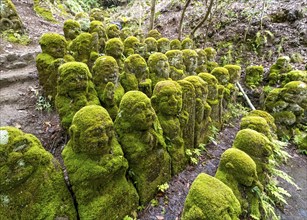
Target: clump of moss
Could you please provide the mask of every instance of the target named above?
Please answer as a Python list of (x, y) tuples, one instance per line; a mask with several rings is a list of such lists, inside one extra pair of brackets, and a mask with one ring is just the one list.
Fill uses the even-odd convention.
[(18, 129), (13, 127), (0, 127), (0, 151), (1, 157), (0, 164), (1, 168), (0, 173), (0, 194), (1, 200), (0, 215), (8, 219), (50, 219), (63, 218), (76, 219), (76, 214), (71, 196), (66, 186), (61, 167), (58, 161), (54, 159), (52, 155), (44, 149), (39, 140), (33, 135), (25, 133)]
[(37, 14), (43, 18), (48, 21), (55, 22), (57, 22), (56, 21), (51, 11), (50, 3), (51, 5), (52, 3), (48, 0), (49, 1), (44, 1), (34, 0), (34, 9)]
[(174, 40), (171, 40), (170, 45), (170, 49), (173, 50), (181, 50), (182, 49), (180, 40), (176, 39), (172, 39)]
[(170, 66), (170, 78), (172, 78), (174, 80), (179, 80), (184, 78), (185, 77), (184, 70), (185, 72), (185, 67), (183, 64), (183, 55), (182, 51), (178, 50), (170, 50), (165, 53), (165, 54), (168, 58), (168, 59)]
[(113, 39), (109, 39), (106, 43), (105, 50), (106, 55), (114, 57), (116, 60), (120, 70), (120, 73), (123, 69), (124, 65), (124, 54), (123, 56), (124, 50), (124, 45), (120, 38), (111, 38)]
[(246, 116), (241, 119), (240, 128), (241, 129), (249, 128), (259, 132), (263, 134), (269, 138), (271, 138), (271, 130), (269, 125), (265, 119), (259, 116), (253, 116), (247, 115), (249, 116)]
[(253, 89), (253, 88), (257, 87), (261, 84), (263, 80), (263, 76), (264, 70), (263, 66), (248, 66), (246, 69), (245, 82), (246, 86)]
[(90, 25), (90, 21), (91, 23), (90, 19), (89, 14), (84, 12), (80, 12), (75, 15), (74, 19), (80, 23), (81, 29), (82, 31), (87, 32), (89, 31)]
[(147, 39), (148, 37), (152, 37), (156, 40), (159, 40), (162, 36), (160, 32), (158, 30), (154, 29), (152, 30), (150, 30), (147, 35)]
[(90, 20), (92, 21), (96, 20), (97, 21), (104, 22), (106, 16), (107, 17), (109, 16), (106, 11), (100, 8), (93, 8), (90, 10), (89, 17), (90, 15)]
[(161, 38), (157, 40), (158, 52), (164, 53), (164, 54), (168, 51), (170, 50), (170, 40), (168, 38), (162, 37), (164, 38)]
[(211, 47), (208, 47), (204, 49), (204, 50), (206, 54), (206, 58), (208, 62), (214, 62), (216, 58), (217, 53), (215, 49)]
[(158, 52), (157, 52), (150, 55), (147, 61), (150, 73), (150, 78), (152, 81), (152, 86), (154, 87), (158, 81), (165, 80), (169, 78), (170, 68), (167, 56), (162, 53)]
[(82, 108), (75, 114), (69, 131), (71, 138), (67, 145), (64, 148), (62, 154), (69, 178), (78, 206), (78, 212), (81, 219), (111, 219), (115, 217), (122, 220), (126, 215), (131, 215), (131, 213), (136, 211), (139, 197), (132, 183), (128, 182), (126, 178), (128, 163), (119, 144), (116, 139), (114, 130), (113, 123), (108, 113), (103, 107), (95, 105), (90, 105)]
[(0, 30), (1, 32), (12, 29), (14, 32), (18, 32), (23, 33), (24, 31), (24, 27), (20, 18), (15, 7), (15, 6), (11, 0), (4, 0), (5, 1), (2, 1), (0, 6), (1, 6), (0, 26)]
[(147, 37), (149, 38), (146, 38), (144, 42), (145, 42), (147, 49), (147, 53), (145, 58), (148, 59), (148, 57), (152, 54), (156, 52), (158, 52), (158, 46), (157, 41), (156, 39), (152, 37)]
[(232, 65), (228, 64), (230, 65), (225, 65), (224, 68), (226, 68), (228, 70), (230, 78), (229, 76), (229, 82), (233, 84), (235, 84), (240, 79), (241, 73), (241, 67), (238, 65)]
[(55, 106), (59, 114), (63, 128), (67, 130), (71, 124), (74, 114), (84, 106), (93, 104), (100, 105), (96, 90), (95, 90), (93, 82), (91, 80), (92, 76), (86, 64), (79, 62), (69, 62), (64, 64), (59, 67), (59, 75), (57, 89), (57, 94), (55, 98)]
[(97, 37), (98, 39), (97, 40), (98, 42), (96, 43), (98, 48), (97, 49), (99, 53), (104, 53), (105, 45), (105, 43), (107, 39), (106, 32), (103, 23), (100, 21), (99, 21), (93, 20), (95, 21), (91, 21), (89, 31), (93, 36), (93, 33), (97, 33), (98, 36)]
[(276, 133), (276, 129), (277, 129), (275, 124), (275, 120), (274, 117), (267, 112), (262, 110), (254, 110), (248, 113), (249, 116), (258, 116), (264, 118), (269, 126), (270, 126), (271, 134), (274, 133), (272, 134)]
[(186, 68), (186, 75), (196, 75), (195, 69), (196, 70), (198, 63), (197, 65), (198, 56), (195, 50), (189, 49), (184, 49), (183, 51), (182, 49), (183, 55), (183, 61)]
[(151, 105), (150, 99), (143, 93), (138, 91), (128, 91), (122, 98), (119, 109), (119, 113), (114, 123), (118, 138), (129, 164), (131, 177), (134, 182), (139, 195), (141, 204), (147, 204), (154, 196), (157, 191), (157, 186), (167, 182), (170, 178), (170, 158), (167, 152), (163, 136), (161, 125), (160, 125), (155, 112)]
[(69, 19), (64, 22), (63, 29), (64, 35), (67, 41), (71, 41), (75, 39), (81, 32), (81, 26), (79, 22), (75, 20), (71, 19)]
[(199, 48), (194, 51), (196, 51), (198, 55), (198, 59), (197, 64), (198, 65), (195, 71), (196, 71), (197, 75), (198, 74), (202, 72), (207, 72), (206, 58), (206, 54), (204, 50)]
[(307, 83), (307, 71), (295, 70), (293, 70), (289, 72), (282, 75), (281, 80), (281, 85), (283, 86), (288, 83), (292, 81), (301, 81), (305, 83)]
[(124, 40), (124, 54), (127, 58), (130, 55), (137, 53), (138, 49), (138, 47), (140, 43), (139, 39), (133, 36), (130, 36)]
[(109, 26), (108, 24), (106, 31), (108, 39), (115, 38), (119, 38), (120, 36), (120, 31), (119, 27), (115, 24), (110, 24)]
[(182, 40), (181, 45), (182, 50), (186, 49), (190, 49), (193, 50), (194, 48), (194, 42), (191, 38), (187, 37), (186, 38)]
[(177, 82), (170, 80), (165, 80), (159, 82), (155, 85), (151, 99), (152, 104), (157, 114), (158, 118), (163, 130), (163, 135), (167, 145), (167, 149), (171, 157), (172, 171), (172, 176), (177, 174), (184, 169), (187, 163), (187, 159), (185, 155), (185, 151), (184, 144), (182, 136), (183, 135), (180, 124), (180, 116), (182, 108), (182, 91), (180, 86)]
[(290, 58), (287, 56), (281, 56), (283, 57), (279, 57), (274, 64), (270, 67), (268, 79), (269, 79), (269, 85), (279, 85), (283, 74), (284, 74), (291, 71), (293, 68), (290, 63)]
[(182, 216), (182, 220), (196, 220), (194, 219), (210, 220), (214, 219), (219, 220), (223, 220), (227, 219), (238, 220), (241, 213), (241, 208), (239, 202), (230, 188), (222, 182), (216, 178), (210, 176), (204, 173), (200, 173), (197, 177), (193, 182), (190, 189), (185, 202)]

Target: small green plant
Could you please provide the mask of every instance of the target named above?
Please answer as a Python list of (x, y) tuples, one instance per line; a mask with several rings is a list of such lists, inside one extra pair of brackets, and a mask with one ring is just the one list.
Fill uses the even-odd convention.
[(50, 103), (50, 99), (49, 97), (47, 98), (43, 97), (45, 96), (39, 95), (36, 103), (36, 110), (41, 111), (45, 111), (50, 112), (52, 109), (52, 107)]
[(8, 42), (21, 44), (22, 45), (27, 45), (32, 42), (28, 35), (22, 33), (18, 31), (14, 31), (13, 29), (8, 29), (10, 30), (3, 31), (1, 35), (1, 37), (8, 41)]
[(143, 205), (141, 205), (137, 207), (137, 209), (139, 212), (144, 210), (145, 208), (145, 206)]
[(247, 115), (248, 112), (248, 108), (245, 107), (239, 103), (232, 103), (230, 102), (227, 106), (227, 111), (223, 116), (223, 122), (227, 124), (228, 123), (230, 123), (233, 119), (237, 119), (246, 115)]
[(127, 215), (122, 219), (125, 220), (136, 220), (136, 218), (131, 217)]
[(157, 199), (152, 199), (151, 202), (150, 202), (152, 207), (156, 207), (160, 204), (159, 203)]
[(167, 183), (163, 183), (165, 184), (158, 185), (158, 187), (157, 187), (160, 192), (165, 193), (168, 188), (169, 188), (169, 184)]

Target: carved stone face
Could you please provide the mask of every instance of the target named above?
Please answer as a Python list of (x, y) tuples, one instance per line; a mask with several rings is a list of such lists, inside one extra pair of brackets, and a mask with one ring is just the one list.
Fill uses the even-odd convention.
[(131, 123), (133, 127), (138, 127), (142, 130), (149, 129), (153, 124), (155, 117), (155, 113), (151, 105), (150, 99), (145, 99), (147, 100), (141, 100), (132, 107)]
[(168, 61), (163, 59), (160, 59), (156, 64), (156, 71), (157, 75), (161, 77), (168, 78), (169, 76), (169, 74), (170, 70)]
[(182, 106), (182, 92), (179, 85), (173, 81), (160, 81), (155, 87), (153, 94), (156, 98), (155, 97), (157, 104), (157, 112), (160, 112), (161, 114), (168, 115), (174, 115), (174, 116), (178, 115), (181, 110)]
[(182, 52), (178, 50), (179, 51), (174, 52), (171, 54), (166, 53), (167, 57), (168, 56), (169, 63), (172, 67), (173, 66), (178, 69), (182, 69), (183, 61), (183, 57)]
[(105, 84), (109, 82), (113, 82), (115, 86), (118, 82), (119, 76), (119, 68), (116, 61), (113, 57), (109, 56), (101, 56), (103, 57), (99, 57), (95, 62), (93, 69), (93, 75), (94, 83), (97, 85), (102, 83)]

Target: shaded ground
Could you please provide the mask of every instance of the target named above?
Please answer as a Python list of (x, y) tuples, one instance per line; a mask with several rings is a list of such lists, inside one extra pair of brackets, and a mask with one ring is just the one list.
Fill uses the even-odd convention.
[[(36, 110), (38, 106), (37, 101), (40, 93), (34, 61), (27, 66), (14, 70), (0, 69), (1, 78), (4, 74), (29, 74), (34, 76), (30, 80), (20, 79), (15, 81), (7, 88), (1, 83), (0, 90), (0, 126), (10, 125), (18, 127), (24, 131), (35, 135), (41, 140), (44, 147), (59, 159), (62, 148), (67, 142), (67, 138), (60, 126), (57, 113), (53, 110), (49, 112)], [(202, 172), (214, 175), (218, 165), (220, 156), (227, 148), (231, 147), (233, 139), (238, 130), (238, 120), (231, 126), (226, 126), (216, 139), (218, 145), (212, 144), (207, 146), (207, 152), (202, 156), (197, 166), (190, 166), (183, 172), (177, 176), (169, 183), (170, 187), (162, 197), (158, 197), (159, 203), (158, 207), (148, 206), (140, 213), (140, 219), (166, 219), (173, 220), (179, 218), (189, 187), (198, 174)], [(249, 63), (242, 62), (242, 67), (251, 64), (264, 66), (267, 74), (269, 68), (277, 58), (278, 53), (277, 48), (285, 37), (279, 54), (290, 55), (296, 52), (301, 53), (304, 62), (293, 64), (297, 69), (303, 69), (307, 59), (307, 49), (304, 37), (307, 32), (307, 17), (305, 12), (304, 17), (291, 22), (287, 21), (279, 23), (270, 22), (266, 20), (263, 27), (275, 34), (274, 40), (267, 43), (259, 55), (250, 50), (243, 53), (233, 52), (233, 61), (248, 57)], [(293, 195), (288, 200), (288, 204), (281, 213), (282, 219), (289, 220), (300, 220), (307, 219), (307, 157), (299, 154), (292, 145), (288, 150), (293, 157), (281, 168), (292, 176), (302, 190), (298, 191), (287, 183), (282, 183), (284, 188)], [(0, 39), (0, 53), (26, 53), (31, 50), (39, 52), (38, 39), (45, 32), (53, 32), (62, 33), (62, 27), (63, 19), (59, 19), (59, 24), (51, 24), (36, 16), (32, 8), (33, 4), (31, 0), (25, 1), (13, 0), (32, 40), (31, 46), (23, 46), (11, 44)], [(238, 36), (243, 36), (248, 20), (243, 15), (244, 6), (238, 3), (235, 7), (236, 16), (231, 15), (222, 18), (222, 28), (217, 29), (215, 25), (208, 32), (210, 36), (207, 42), (202, 42), (201, 46), (212, 46), (218, 49), (220, 59), (226, 51), (222, 44), (233, 40)], [(177, 36), (176, 28), (179, 22), (179, 16), (182, 8), (175, 4), (171, 5), (170, 1), (165, 1), (164, 5), (158, 3), (157, 10), (161, 12), (156, 21), (158, 29), (167, 37), (173, 38)], [(280, 12), (290, 14), (297, 9), (307, 7), (307, 2), (303, 0), (291, 1), (283, 0), (273, 1), (266, 13), (270, 14)], [(249, 35), (251, 40), (259, 28), (259, 19), (255, 18), (251, 24)], [(193, 16), (193, 10), (188, 10), (186, 17), (196, 22), (200, 16)], [(188, 33), (190, 26), (185, 26), (184, 33)], [(267, 56), (270, 50), (274, 53), (271, 57)], [(235, 41), (240, 43), (240, 38)]]

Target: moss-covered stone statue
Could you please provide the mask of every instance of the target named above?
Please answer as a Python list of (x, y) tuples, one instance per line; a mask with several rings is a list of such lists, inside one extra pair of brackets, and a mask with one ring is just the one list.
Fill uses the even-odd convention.
[(145, 57), (143, 58), (148, 59), (148, 57), (152, 54), (156, 52), (158, 52), (157, 41), (156, 39), (152, 37), (147, 37), (149, 38), (146, 38), (144, 42), (145, 42), (147, 49), (147, 53)]
[(133, 36), (131, 36), (127, 37), (124, 41), (124, 54), (127, 58), (130, 55), (137, 53), (140, 42), (139, 39)]
[(185, 73), (185, 66), (183, 63), (183, 55), (182, 51), (178, 50), (170, 50), (165, 53), (165, 54), (168, 58), (168, 59), (170, 66), (170, 78), (174, 80), (178, 80), (182, 79), (186, 76)]
[(120, 38), (111, 38), (113, 39), (109, 39), (106, 43), (105, 51), (106, 55), (111, 56), (116, 59), (119, 69), (120, 73), (121, 73), (124, 67), (124, 54), (123, 56), (124, 50), (124, 45)]
[(188, 37), (187, 37), (183, 39), (181, 43), (181, 48), (182, 50), (189, 49), (193, 50), (194, 48), (194, 43), (192, 39)]
[(257, 116), (261, 117), (265, 119), (270, 128), (270, 132), (272, 135), (276, 133), (277, 128), (275, 122), (275, 120), (273, 116), (267, 112), (262, 110), (254, 110), (250, 112), (249, 111), (248, 116)]
[(116, 61), (113, 57), (104, 55), (98, 58), (95, 62), (92, 70), (93, 80), (92, 80), (95, 86), (95, 91), (96, 89), (101, 104), (109, 113), (113, 121), (118, 113), (118, 107), (122, 97), (125, 92), (119, 80), (119, 68)]
[(69, 44), (68, 49), (69, 52), (77, 62), (82, 62), (88, 65), (89, 68), (91, 68), (94, 62), (98, 57), (98, 47), (97, 45), (98, 41), (94, 38), (92, 34), (83, 32), (79, 35)]
[(169, 79), (170, 68), (167, 56), (162, 53), (158, 52), (157, 52), (150, 55), (147, 61), (150, 73), (149, 75), (151, 80), (152, 80), (152, 86), (154, 87), (160, 81)]
[(222, 110), (222, 105), (220, 105), (220, 102), (223, 100), (220, 100), (218, 92), (218, 81), (214, 75), (207, 73), (201, 73), (197, 75), (204, 80), (208, 85), (208, 95), (206, 101), (210, 106), (211, 108), (211, 112), (210, 117), (212, 121), (212, 123), (215, 127), (220, 128), (222, 124), (222, 117), (221, 113), (223, 109)]
[(121, 37), (120, 36), (120, 31), (119, 27), (115, 24), (110, 24), (109, 26), (108, 24), (106, 31), (108, 39), (117, 38)]
[(91, 9), (89, 14), (90, 18), (91, 21), (95, 21), (95, 20), (97, 21), (104, 22), (105, 18), (105, 17), (109, 16), (107, 12), (100, 8), (93, 8)]
[(66, 131), (70, 127), (74, 114), (84, 106), (93, 104), (100, 105), (97, 93), (94, 87), (92, 80), (92, 76), (86, 64), (79, 62), (69, 62), (64, 64), (59, 67), (59, 76), (57, 86), (57, 94), (55, 98), (55, 106), (60, 117), (62, 126)]
[(82, 32), (80, 23), (78, 21), (71, 19), (69, 19), (65, 21), (63, 25), (63, 30), (65, 38), (68, 41), (66, 42), (71, 42), (73, 40)]
[(215, 67), (211, 72), (212, 75), (215, 76), (219, 83), (219, 84), (224, 86), (223, 106), (225, 108), (227, 108), (228, 103), (231, 102), (232, 97), (230, 92), (234, 90), (234, 85), (230, 83), (229, 82), (230, 77), (229, 73), (227, 69), (223, 67)]
[(25, 133), (14, 127), (0, 127), (0, 153), (1, 157), (0, 162), (0, 199), (1, 197), (0, 214), (1, 218), (10, 220), (19, 219), (77, 219), (76, 213), (71, 195), (68, 190), (65, 183), (62, 169), (58, 161), (54, 159), (52, 155), (44, 149), (39, 140), (33, 135)]
[(245, 85), (249, 88), (253, 89), (257, 87), (262, 84), (263, 78), (264, 70), (263, 66), (248, 66), (246, 69), (245, 81)]
[(108, 113), (103, 107), (95, 105), (91, 105), (82, 108), (75, 114), (69, 131), (71, 138), (67, 145), (64, 148), (62, 154), (71, 186), (78, 204), (78, 212), (81, 219), (99, 219), (103, 220), (116, 219), (122, 219), (127, 215), (132, 215), (136, 210), (138, 206), (138, 195), (134, 187), (131, 182), (127, 181), (126, 176), (128, 167), (128, 163), (116, 138), (112, 121)]
[(196, 71), (197, 74), (204, 72), (207, 72), (206, 57), (206, 53), (203, 49), (199, 48), (195, 50), (197, 52), (198, 58), (197, 65), (198, 65), (195, 71)]
[(164, 53), (164, 54), (168, 51), (170, 50), (170, 40), (168, 38), (162, 37), (164, 38), (161, 38), (157, 40), (158, 52)]
[(99, 21), (93, 20), (95, 21), (91, 21), (89, 31), (92, 35), (95, 33), (97, 33), (98, 37), (97, 35), (98, 40), (97, 45), (98, 48), (97, 49), (100, 54), (103, 53), (104, 53), (105, 45), (105, 44), (107, 40), (106, 32), (103, 23), (100, 21)]
[(38, 73), (39, 82), (43, 89), (45, 96), (50, 98), (53, 102), (56, 95), (56, 84), (58, 76), (58, 67), (65, 62), (65, 58), (67, 60), (68, 56), (66, 56), (66, 42), (65, 38), (61, 35), (56, 33), (44, 33), (41, 37), (39, 41), (40, 46), (42, 50), (42, 53), (39, 53), (36, 57), (36, 65)]
[(262, 183), (267, 183), (266, 175), (268, 172), (269, 156), (272, 155), (272, 154), (274, 147), (273, 143), (263, 134), (258, 132), (257, 131), (252, 129), (247, 128), (239, 131), (236, 136), (233, 145), (233, 147), (241, 150), (248, 154), (254, 161), (256, 163), (257, 175), (259, 179)]
[(290, 58), (287, 56), (281, 56), (283, 57), (279, 57), (274, 64), (270, 67), (268, 79), (269, 81), (269, 85), (275, 86), (280, 84), (281, 83), (280, 80), (281, 80), (283, 76), (282, 75), (289, 72), (293, 69), (292, 65), (290, 63)]
[(120, 81), (126, 93), (127, 92), (133, 90), (137, 90), (141, 91), (147, 95), (149, 97), (151, 97), (152, 93), (152, 82), (150, 78), (149, 77), (149, 69), (145, 60), (145, 59), (138, 54), (134, 54), (129, 56), (129, 57), (125, 59), (124, 70), (120, 77)]
[(12, 29), (15, 31), (20, 31), (22, 34), (24, 31), (24, 27), (20, 18), (15, 7), (15, 6), (11, 0), (2, 0), (0, 4), (1, 8), (0, 19), (0, 30), (1, 32), (7, 30)]
[(221, 181), (204, 173), (200, 173), (197, 177), (193, 182), (190, 189), (185, 202), (182, 216), (181, 220), (194, 220), (198, 219), (205, 220), (227, 220), (225, 219), (234, 220), (238, 220), (241, 213), (241, 207), (239, 202), (230, 188), (225, 184)]
[[(172, 171), (172, 175), (176, 175), (186, 167), (187, 163), (187, 158), (186, 158), (184, 145), (183, 136), (180, 123), (185, 120), (187, 123), (188, 115), (183, 113), (182, 112), (182, 91), (180, 85), (176, 82), (171, 80), (159, 81), (154, 88), (153, 93), (151, 100), (152, 105), (155, 110), (163, 130), (163, 134), (167, 147), (167, 149), (171, 157)], [(183, 119), (180, 117), (185, 117)]]
[(195, 118), (194, 139), (194, 145), (195, 147), (199, 146), (199, 144), (205, 143), (207, 138), (208, 127), (211, 120), (210, 116), (211, 112), (211, 108), (210, 106), (206, 101), (208, 94), (208, 84), (198, 76), (189, 76), (183, 79), (192, 83), (195, 89), (196, 100), (195, 105)]
[(147, 37), (152, 37), (157, 40), (159, 40), (162, 36), (160, 32), (158, 30), (154, 29), (152, 30), (150, 30), (147, 35)]
[(281, 78), (281, 86), (283, 86), (288, 83), (292, 81), (301, 81), (305, 83), (307, 83), (307, 71), (305, 70), (306, 71), (300, 70), (293, 70), (289, 72), (282, 75)]
[(260, 116), (255, 116), (247, 115), (241, 119), (240, 128), (241, 129), (249, 128), (259, 132), (263, 134), (271, 140), (273, 135), (270, 127), (265, 118), (264, 118)]
[(114, 123), (118, 138), (129, 164), (129, 172), (139, 194), (141, 204), (147, 204), (152, 199), (153, 199), (157, 190), (157, 186), (169, 181), (171, 176), (171, 167), (170, 157), (166, 149), (161, 126), (158, 120), (155, 112), (151, 105), (150, 99), (143, 93), (139, 91), (129, 91), (124, 95), (120, 104), (119, 113)]
[[(184, 120), (180, 121), (181, 128), (183, 133), (183, 137), (185, 148), (186, 149), (194, 149), (195, 143), (194, 145), (195, 127), (195, 113), (196, 107), (195, 109), (196, 102), (196, 98), (195, 89), (192, 83), (186, 80), (178, 80), (177, 83), (181, 86), (182, 92), (182, 112), (186, 112), (188, 117), (187, 116), (187, 120)], [(184, 119), (184, 117), (181, 118)]]
[[(223, 153), (221, 157), (220, 161), (215, 177), (221, 181), (225, 184), (230, 187), (236, 197), (239, 201), (241, 205), (242, 212), (248, 213), (248, 215), (253, 217), (260, 218), (259, 204), (259, 200), (255, 192), (251, 190), (255, 187), (257, 187), (261, 190), (263, 186), (259, 183), (256, 169), (256, 165), (252, 158), (247, 154), (243, 151), (236, 148), (230, 148)], [(245, 215), (245, 219), (249, 218)]]
[(183, 61), (186, 68), (185, 74), (188, 76), (191, 75), (196, 75), (196, 72), (195, 72), (198, 65), (197, 63), (198, 59), (198, 56), (195, 50), (189, 49), (184, 49), (183, 51), (182, 49), (183, 55)]
[(228, 71), (229, 73), (229, 83), (228, 88), (230, 91), (231, 101), (233, 101), (235, 102), (239, 92), (238, 88), (235, 86), (236, 84), (239, 80), (241, 76), (241, 67), (238, 65), (234, 65), (229, 64), (224, 66)]
[(211, 72), (214, 68), (218, 67), (218, 63), (216, 62), (215, 61), (217, 53), (215, 49), (211, 47), (208, 47), (204, 49), (204, 50), (206, 54), (206, 67), (208, 72)]
[(180, 40), (176, 39), (174, 39), (170, 41), (170, 50), (181, 50), (182, 49)]
[(84, 12), (80, 12), (75, 15), (74, 20), (78, 21), (80, 23), (81, 29), (84, 32), (88, 32), (90, 27), (90, 18), (88, 13)]

